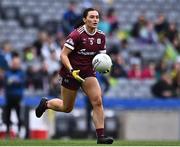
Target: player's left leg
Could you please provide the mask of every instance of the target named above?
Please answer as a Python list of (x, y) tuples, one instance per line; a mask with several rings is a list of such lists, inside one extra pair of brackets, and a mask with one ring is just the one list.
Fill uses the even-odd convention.
[(77, 94), (77, 90), (73, 90), (66, 88), (63, 86), (61, 86), (61, 99), (59, 98), (54, 98), (50, 100), (49, 100), (46, 98), (42, 98), (38, 106), (37, 107), (35, 112), (37, 117), (40, 118), (47, 109), (51, 109), (55, 111), (61, 112), (65, 112), (67, 113), (71, 112), (71, 111), (73, 108), (75, 100)]
[(48, 100), (47, 104), (47, 108), (50, 109), (55, 110), (53, 111), (64, 112), (68, 113), (71, 112), (74, 106), (75, 101), (77, 93), (77, 90), (73, 90), (66, 88), (63, 86), (61, 86), (61, 97), (62, 99), (57, 98), (49, 100)]
[(96, 78), (94, 77), (88, 77), (82, 85), (82, 88), (86, 94), (89, 98), (93, 108), (93, 121), (96, 129), (97, 137), (97, 143), (106, 144), (111, 144), (113, 143), (113, 139), (109, 137), (105, 137), (104, 132), (104, 115), (102, 102), (101, 89), (99, 84)]

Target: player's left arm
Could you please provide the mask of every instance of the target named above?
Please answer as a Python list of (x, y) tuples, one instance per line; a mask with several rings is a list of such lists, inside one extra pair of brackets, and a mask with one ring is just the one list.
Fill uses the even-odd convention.
[(70, 71), (71, 71), (72, 67), (70, 62), (68, 56), (72, 51), (72, 50), (68, 48), (65, 46), (64, 46), (60, 55), (60, 58), (64, 66)]
[[(106, 38), (105, 34), (103, 34), (102, 41), (102, 49), (99, 50), (99, 54), (100, 53), (106, 54), (107, 53), (106, 48)], [(102, 73), (108, 73), (110, 70), (111, 69), (107, 69), (107, 70)]]
[(101, 39), (101, 47), (99, 51), (99, 53), (103, 53), (106, 54), (106, 38), (104, 34), (103, 35)]

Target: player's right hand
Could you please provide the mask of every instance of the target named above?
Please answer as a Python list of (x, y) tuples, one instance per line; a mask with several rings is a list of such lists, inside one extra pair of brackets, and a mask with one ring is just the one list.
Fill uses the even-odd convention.
[(72, 76), (78, 81), (82, 83), (82, 82), (86, 81), (84, 79), (79, 76), (79, 74), (80, 70), (73, 70), (72, 68), (71, 72)]

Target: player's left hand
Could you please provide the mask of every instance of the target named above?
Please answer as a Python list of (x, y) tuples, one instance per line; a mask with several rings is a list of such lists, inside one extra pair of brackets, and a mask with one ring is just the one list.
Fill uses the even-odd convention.
[(74, 78), (78, 81), (82, 83), (82, 82), (86, 81), (84, 79), (79, 76), (79, 74), (80, 70), (72, 70), (71, 73)]

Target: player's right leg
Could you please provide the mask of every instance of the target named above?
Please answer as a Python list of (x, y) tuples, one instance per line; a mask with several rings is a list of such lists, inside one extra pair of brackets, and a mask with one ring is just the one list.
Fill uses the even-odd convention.
[(51, 109), (55, 111), (64, 112), (66, 112), (67, 113), (72, 111), (74, 104), (77, 93), (77, 90), (73, 90), (66, 88), (63, 86), (61, 86), (61, 98), (63, 99), (56, 98), (49, 100), (46, 98), (42, 98), (39, 104), (36, 109), (36, 115), (38, 118), (42, 116), (42, 115), (46, 110), (47, 109)]

